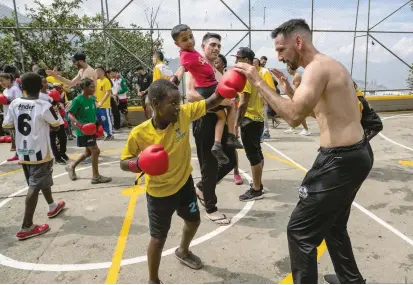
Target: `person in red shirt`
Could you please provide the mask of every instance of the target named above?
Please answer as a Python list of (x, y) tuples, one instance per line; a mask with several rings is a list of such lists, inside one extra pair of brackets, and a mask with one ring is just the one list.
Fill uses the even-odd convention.
[[(205, 58), (194, 49), (195, 41), (191, 30), (189, 26), (181, 24), (174, 27), (171, 32), (173, 40), (178, 47), (180, 47), (180, 66), (173, 77), (170, 80), (176, 84), (179, 85), (185, 72), (190, 72), (194, 78), (196, 91), (203, 97), (206, 99), (216, 92), (215, 91), (218, 85), (218, 81), (216, 80), (214, 68), (205, 60)], [(227, 142), (228, 146), (240, 149), (244, 148), (242, 145), (237, 139), (235, 133), (235, 122), (236, 110), (232, 101), (230, 100), (225, 100), (218, 108), (214, 110), (218, 116), (218, 120), (215, 129), (215, 142), (211, 151), (212, 153), (220, 164), (226, 164), (230, 161), (223, 150), (221, 142), (224, 127), (228, 116), (228, 129), (229, 133)], [(228, 113), (227, 113), (219, 107), (227, 109)]]

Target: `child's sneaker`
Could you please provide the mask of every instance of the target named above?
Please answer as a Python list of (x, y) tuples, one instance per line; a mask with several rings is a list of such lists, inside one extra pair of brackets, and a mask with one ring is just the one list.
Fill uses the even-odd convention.
[(32, 229), (28, 231), (24, 231), (22, 230), (16, 234), (16, 236), (18, 239), (19, 240), (23, 240), (31, 238), (45, 233), (50, 230), (50, 228), (48, 224), (45, 224), (41, 225), (33, 225)]
[(242, 145), (234, 134), (229, 133), (228, 136), (227, 143), (228, 147), (234, 148), (237, 149), (242, 149), (244, 148), (243, 145)]
[(243, 184), (243, 180), (241, 176), (238, 174), (234, 174), (234, 181), (236, 185), (241, 185)]
[(58, 203), (56, 209), (53, 211), (47, 213), (48, 218), (53, 218), (57, 216), (64, 208), (65, 207), (65, 203), (66, 202), (62, 201)]
[(97, 178), (92, 178), (92, 179), (91, 183), (94, 184), (108, 183), (112, 181), (112, 178), (108, 177), (106, 177), (99, 175), (101, 176), (95, 177)]
[(211, 151), (214, 157), (217, 159), (218, 163), (222, 165), (225, 164), (229, 163), (229, 159), (228, 158), (224, 152), (222, 146), (223, 145), (219, 142), (215, 142)]
[(6, 160), (9, 162), (11, 162), (19, 160), (18, 156), (16, 155)]

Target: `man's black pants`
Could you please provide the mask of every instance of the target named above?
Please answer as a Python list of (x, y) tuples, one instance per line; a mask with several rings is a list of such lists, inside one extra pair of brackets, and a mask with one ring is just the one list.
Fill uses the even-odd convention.
[(120, 129), (121, 121), (120, 116), (120, 112), (118, 106), (118, 105), (115, 99), (111, 96), (111, 106), (113, 117), (114, 123), (114, 129), (118, 130)]
[(236, 158), (235, 149), (227, 147), (226, 143), (228, 134), (228, 129), (225, 125), (222, 140), (223, 149), (229, 160), (229, 163), (224, 165), (218, 165), (217, 161), (211, 152), (214, 142), (215, 126), (218, 119), (216, 113), (207, 113), (205, 116), (193, 122), (193, 134), (196, 142), (197, 152), (202, 177), (200, 183), (197, 184), (198, 188), (203, 192), (205, 207), (207, 213), (213, 213), (217, 211), (217, 197), (215, 191), (217, 182), (219, 181), (234, 169)]
[(287, 232), (293, 279), (295, 284), (302, 283), (310, 284), (318, 283), (317, 258), (317, 247), (325, 239), (328, 250), (333, 263), (336, 274), (341, 283), (364, 283), (363, 277), (359, 271), (353, 254), (351, 242), (347, 230), (347, 223), (349, 218), (351, 206), (359, 189), (371, 170), (373, 163), (373, 154), (369, 142), (365, 139), (350, 147), (320, 148), (319, 153), (311, 169), (306, 175), (298, 192), (300, 199), (292, 214), (288, 225)]

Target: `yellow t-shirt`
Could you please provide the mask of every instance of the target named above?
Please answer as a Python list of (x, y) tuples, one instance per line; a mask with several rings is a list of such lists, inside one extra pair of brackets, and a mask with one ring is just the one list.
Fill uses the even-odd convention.
[[(97, 80), (96, 93), (97, 102), (101, 102), (105, 96), (107, 91), (111, 91), (112, 89), (112, 87), (110, 81), (106, 77), (103, 79), (99, 79)], [(111, 107), (110, 102), (110, 95), (102, 105), (101, 108), (109, 108)]]
[(166, 129), (162, 130), (155, 129), (150, 119), (135, 127), (130, 133), (126, 144), (122, 153), (121, 160), (124, 160), (136, 157), (145, 149), (151, 145), (155, 144), (159, 144), (163, 145), (169, 157), (169, 166), (168, 170), (165, 174), (158, 176), (151, 176), (146, 174), (146, 190), (149, 195), (156, 197), (165, 197), (170, 196), (178, 192), (187, 181), (192, 171), (191, 158), (191, 151), (189, 139), (191, 122), (198, 119), (206, 114), (206, 105), (205, 100), (181, 105), (178, 120), (175, 124), (170, 124)]
[(275, 90), (275, 85), (269, 70), (265, 68), (261, 67), (260, 66), (259, 73), (260, 77), (265, 81), (268, 86)]
[(166, 65), (162, 62), (158, 62), (154, 68), (153, 71), (153, 82), (159, 79), (169, 79), (173, 74), (172, 70)]
[(240, 93), (241, 97), (244, 96), (244, 93), (248, 93), (250, 94), (249, 98), (248, 105), (245, 115), (245, 117), (246, 117), (254, 121), (261, 122), (265, 121), (264, 120), (264, 99), (260, 96), (258, 94), (258, 89), (248, 81), (247, 82), (241, 94)]

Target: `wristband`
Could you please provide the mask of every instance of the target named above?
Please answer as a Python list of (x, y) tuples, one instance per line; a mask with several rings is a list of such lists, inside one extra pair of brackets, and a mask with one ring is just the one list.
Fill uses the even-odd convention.
[(138, 166), (138, 160), (136, 160), (132, 159), (128, 161), (128, 168), (131, 172), (136, 173), (142, 172), (141, 171)]

